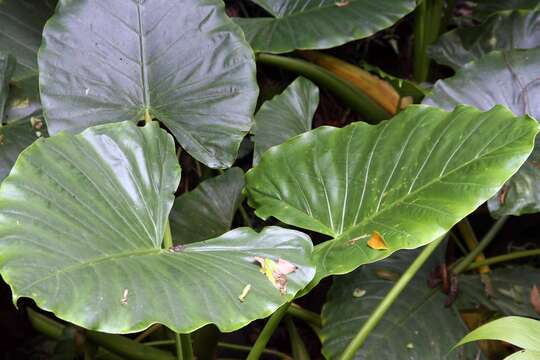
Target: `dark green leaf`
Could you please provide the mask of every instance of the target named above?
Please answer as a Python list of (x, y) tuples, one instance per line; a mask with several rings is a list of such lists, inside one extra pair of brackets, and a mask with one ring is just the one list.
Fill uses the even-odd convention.
[(141, 120), (148, 115), (161, 121), (169, 128), (179, 142), (193, 157), (211, 167), (225, 168), (230, 166), (236, 157), (241, 140), (249, 130), (258, 92), (256, 83), (254, 57), (239, 28), (225, 15), (222, 2), (218, 0), (169, 0), (135, 1), (131, 0), (99, 1), (84, 0), (78, 1), (61, 0), (56, 13), (44, 29), (44, 44), (39, 55), (41, 93), (50, 132), (54, 134), (62, 130), (77, 132), (91, 125), (127, 120)]
[(409, 13), (415, 8), (415, 0), (387, 0), (383, 1), (357, 0), (338, 1), (332, 0), (252, 0), (270, 13), (274, 17), (262, 18), (240, 18), (236, 19), (243, 29), (248, 39), (255, 51), (278, 53), (289, 52), (296, 49), (318, 49), (335, 47), (350, 41), (367, 37), (390, 26)]
[(490, 281), (489, 295), (486, 290), (485, 285), (481, 280), (479, 274), (471, 274), (460, 277), (460, 291), (457, 300), (457, 305), (462, 309), (474, 309), (481, 306), (504, 315), (515, 315), (540, 318), (540, 314), (536, 313), (530, 301), (530, 293), (534, 285), (540, 286), (540, 270), (527, 267), (517, 267), (515, 268), (499, 268), (493, 270), (488, 274)]
[[(430, 289), (427, 285), (430, 272), (438, 265), (444, 261), (444, 252), (438, 256), (433, 255), (424, 265), (385, 315), (380, 323), (370, 334), (360, 351), (356, 354), (355, 359), (403, 359), (414, 360), (437, 359), (463, 359), (463, 350), (447, 354), (457, 341), (467, 333), (467, 329), (461, 320), (455, 307), (448, 308), (444, 305), (446, 297), (439, 289)], [(402, 251), (383, 261), (365, 266), (347, 275), (335, 278), (326, 303), (323, 308), (322, 317), (323, 325), (321, 330), (322, 350), (327, 359), (337, 359), (369, 316), (418, 254), (418, 251)], [(474, 348), (468, 348), (472, 359), (475, 353)]]
[(258, 163), (262, 153), (271, 147), (282, 143), (294, 136), (305, 132), (311, 130), (313, 116), (319, 103), (319, 91), (316, 85), (304, 78), (299, 77), (281, 94), (264, 103), (256, 114), (254, 127), (252, 131), (255, 135), (253, 139), (255, 144), (254, 153), (254, 164)]
[[(438, 106), (445, 109), (453, 109), (455, 105), (464, 104), (472, 105), (482, 110), (487, 110), (497, 104), (504, 104), (517, 115), (528, 114), (535, 118), (540, 120), (540, 102), (535, 100), (540, 97), (540, 48), (527, 50), (517, 50), (501, 52), (495, 51), (474, 62), (469, 63), (460, 70), (451, 78), (444, 80), (440, 80), (436, 83), (430, 96), (424, 100), (425, 104)], [(532, 155), (520, 170), (502, 189), (497, 196), (492, 198), (488, 203), (491, 212), (498, 217), (507, 214), (517, 215), (536, 212), (540, 210), (540, 148), (537, 144)]]
[(524, 349), (540, 352), (540, 321), (521, 317), (509, 316), (510, 317), (501, 318), (481, 326), (470, 333), (461, 340), (458, 345), (461, 345), (469, 342), (481, 340), (497, 340), (504, 341)]
[[(31, 297), (42, 308), (53, 312), (60, 318), (89, 329), (107, 332), (126, 333), (139, 331), (157, 322), (181, 333), (190, 332), (208, 323), (214, 323), (223, 331), (232, 331), (257, 318), (265, 317), (287, 302), (313, 278), (314, 269), (310, 262), (312, 246), (307, 236), (299, 232), (276, 227), (266, 228), (259, 234), (248, 228), (235, 229), (216, 239), (166, 249), (162, 248), (164, 228), (180, 178), (180, 169), (176, 159), (173, 139), (154, 122), (140, 129), (131, 121), (91, 128), (78, 135), (62, 134), (37, 141), (21, 154), (12, 171), (0, 188), (0, 274), (11, 287), (14, 301), (21, 297)], [(266, 278), (254, 260), (255, 256), (273, 259), (282, 258), (298, 266), (297, 270), (289, 274), (286, 294), (282, 295)], [(238, 298), (246, 284), (251, 284), (251, 290), (242, 303)]]
[(184, 194), (175, 200), (170, 217), (170, 224), (174, 243), (185, 244), (205, 240), (221, 235), (230, 229), (235, 214), (242, 199), (241, 192), (245, 184), (243, 171), (239, 168), (232, 168), (222, 175), (204, 181), (194, 190)]
[[(464, 105), (449, 113), (426, 106), (410, 106), (392, 119), (374, 126), (363, 123), (354, 123), (344, 128), (321, 127), (298, 136), (283, 144), (273, 147), (263, 154), (260, 164), (247, 173), (246, 180), (250, 204), (263, 219), (273, 216), (285, 223), (319, 232), (330, 236), (334, 239), (316, 246), (315, 253), (317, 264), (317, 280), (329, 275), (348, 273), (360, 265), (383, 259), (398, 249), (419, 247), (444, 234), (456, 223), (493, 195), (520, 166), (531, 152), (539, 123), (527, 117), (517, 118), (502, 106), (485, 113)], [(388, 250), (374, 250), (366, 244), (375, 231), (382, 234)]]
[(475, 27), (457, 29), (443, 34), (429, 50), (431, 57), (441, 64), (447, 65), (457, 70), (471, 61), (479, 59), (486, 54), (494, 50), (528, 49), (540, 46), (540, 11), (515, 10), (495, 13), (483, 23)]
[(538, 0), (476, 0), (472, 3), (473, 7), (473, 16), (478, 19), (482, 20), (496, 12), (507, 10), (511, 10), (524, 9), (522, 10), (540, 9), (540, 4)]
[(4, 120), (4, 109), (8, 98), (9, 92), (9, 82), (14, 71), (15, 67), (15, 59), (10, 55), (4, 52), (0, 52), (0, 127)]
[[(0, 181), (4, 179), (8, 174), (21, 151), (23, 150), (36, 140), (38, 137), (46, 134), (46, 130), (36, 123), (33, 127), (30, 118), (18, 121), (0, 127)], [(35, 121), (40, 121), (37, 117)], [(38, 130), (35, 126), (40, 127)]]

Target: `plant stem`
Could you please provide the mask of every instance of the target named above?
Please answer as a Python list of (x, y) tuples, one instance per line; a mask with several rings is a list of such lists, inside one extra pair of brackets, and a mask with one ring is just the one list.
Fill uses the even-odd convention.
[(315, 326), (319, 328), (322, 326), (321, 319), (320, 315), (314, 312), (305, 309), (294, 303), (288, 308), (287, 313), (292, 316), (303, 320), (309, 324)]
[(291, 317), (286, 315), (285, 319), (285, 323), (288, 332), (291, 345), (292, 353), (294, 360), (310, 360), (309, 354), (301, 337), (297, 330)]
[(466, 270), (471, 270), (487, 265), (510, 261), (522, 258), (540, 256), (540, 249), (533, 249), (531, 250), (518, 251), (481, 260), (470, 263)]
[[(478, 245), (478, 241), (473, 229), (470, 223), (467, 218), (465, 218), (457, 224), (457, 227), (465, 241), (466, 244), (469, 250), (470, 251), (474, 250)], [(490, 272), (489, 266), (484, 266), (479, 268), (479, 273), (486, 273)], [(485, 259), (484, 255), (481, 251), (474, 261), (481, 261)]]
[(185, 360), (193, 360), (194, 356), (193, 355), (192, 343), (190, 334), (180, 334), (179, 336), (181, 344), (182, 355), (182, 359)]
[(242, 203), (239, 204), (238, 211), (239, 211), (242, 218), (243, 222), (246, 227), (251, 227), (251, 222), (247, 213)]
[(144, 342), (143, 344), (146, 346), (165, 346), (174, 345), (176, 344), (176, 340), (157, 340), (159, 341), (154, 341)]
[(365, 121), (371, 123), (377, 123), (390, 117), (390, 115), (379, 105), (363, 92), (353, 85), (341, 79), (329, 71), (321, 67), (300, 59), (270, 54), (260, 53), (256, 55), (256, 60), (260, 63), (267, 65), (274, 66), (305, 76), (319, 85), (326, 88), (331, 91), (353, 110), (363, 116)]
[[(158, 360), (174, 360), (174, 357), (168, 352), (143, 345), (123, 336), (96, 332), (94, 331), (86, 331), (86, 338), (93, 343), (104, 348), (113, 353), (128, 359), (141, 360), (153, 359)], [(28, 307), (27, 312), (32, 326), (38, 331), (53, 339), (61, 339), (65, 326), (58, 322), (29, 308)]]
[(170, 249), (173, 245), (172, 237), (169, 220), (167, 219), (166, 223), (165, 224), (165, 229), (164, 233), (163, 246), (164, 249)]
[(482, 239), (478, 244), (479, 245), (475, 248), (460, 261), (452, 270), (456, 274), (461, 272), (468, 268), (469, 264), (473, 262), (476, 257), (488, 246), (495, 237), (500, 229), (501, 229), (508, 219), (508, 216), (503, 216), (495, 222), (495, 223), (488, 232)]
[(247, 360), (255, 360), (259, 359), (272, 335), (278, 326), (281, 320), (285, 315), (291, 303), (287, 303), (282, 306), (274, 312), (267, 322), (248, 355)]
[(414, 74), (415, 80), (419, 83), (427, 81), (429, 77), (430, 63), (430, 59), (427, 52), (428, 47), (437, 39), (440, 31), (442, 17), (444, 5), (444, 0), (422, 0), (415, 12), (414, 53)]
[(175, 336), (176, 354), (177, 360), (184, 360), (183, 355), (183, 349), (182, 342), (180, 338), (180, 334), (176, 333), (175, 332)]
[[(226, 349), (235, 350), (245, 352), (249, 352), (252, 348), (248, 346), (239, 345), (230, 343), (223, 342), (219, 342), (218, 347)], [(263, 354), (272, 355), (284, 360), (292, 360), (294, 359), (290, 356), (284, 353), (275, 350), (269, 349), (265, 349), (264, 351), (263, 349)]]
[(378, 324), (386, 312), (397, 299), (398, 297), (410, 281), (441, 242), (445, 238), (442, 236), (435, 240), (425, 247), (419, 255), (404, 273), (371, 314), (360, 330), (349, 344), (340, 358), (342, 360), (349, 360), (353, 359), (358, 350), (364, 343), (370, 333)]

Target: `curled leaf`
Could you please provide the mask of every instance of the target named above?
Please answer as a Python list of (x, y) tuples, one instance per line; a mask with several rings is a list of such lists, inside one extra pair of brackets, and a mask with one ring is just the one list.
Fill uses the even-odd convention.
[(384, 240), (384, 239), (380, 233), (376, 231), (375, 230), (372, 234), (370, 239), (368, 240), (367, 245), (371, 248), (377, 250), (387, 250), (388, 248)]
[(244, 302), (246, 297), (251, 289), (251, 284), (247, 284), (243, 289), (241, 293), (238, 298), (241, 301), (239, 302)]

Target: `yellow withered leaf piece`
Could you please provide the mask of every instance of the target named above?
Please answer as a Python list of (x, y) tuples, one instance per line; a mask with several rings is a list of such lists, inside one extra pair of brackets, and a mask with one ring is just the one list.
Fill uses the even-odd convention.
[(259, 263), (261, 267), (260, 271), (265, 274), (268, 279), (280, 292), (283, 296), (286, 292), (287, 284), (287, 274), (294, 272), (298, 268), (293, 264), (280, 258), (276, 262), (269, 258), (255, 257), (255, 260)]
[(373, 249), (378, 250), (387, 250), (388, 248), (384, 240), (384, 239), (380, 233), (376, 231), (374, 231), (371, 236), (367, 243), (368, 246)]

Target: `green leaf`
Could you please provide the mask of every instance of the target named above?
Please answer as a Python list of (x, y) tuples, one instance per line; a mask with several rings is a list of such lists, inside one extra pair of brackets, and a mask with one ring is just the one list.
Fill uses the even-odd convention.
[(485, 285), (478, 274), (469, 274), (460, 277), (460, 290), (457, 299), (457, 305), (462, 309), (472, 309), (483, 307), (499, 313), (503, 315), (514, 315), (540, 318), (540, 314), (535, 311), (530, 301), (530, 294), (534, 285), (540, 285), (540, 270), (534, 268), (521, 266), (513, 268), (498, 268), (494, 269), (489, 273), (490, 285), (490, 294), (486, 293)]
[(32, 0), (2, 0), (0, 3), (0, 51), (7, 52), (16, 57), (18, 63), (12, 80), (16, 82), (31, 78), (37, 83), (37, 75), (38, 71), (37, 62), (37, 52), (41, 43), (43, 26), (54, 10), (55, 1), (43, 0), (38, 1)]
[(242, 200), (241, 192), (245, 183), (243, 170), (235, 167), (230, 169), (222, 175), (204, 181), (193, 191), (183, 194), (175, 200), (170, 217), (170, 224), (174, 243), (185, 244), (209, 239), (221, 235), (230, 229), (235, 214)]
[(526, 350), (531, 350), (536, 352), (540, 352), (540, 321), (516, 316), (509, 316), (491, 322), (481, 326), (471, 332), (460, 341), (456, 346), (462, 345), (469, 342), (481, 340), (497, 340), (504, 341)]
[[(439, 252), (431, 257), (418, 272), (367, 339), (361, 350), (356, 354), (355, 359), (406, 359), (411, 360), (438, 359), (463, 359), (463, 350), (448, 354), (453, 345), (468, 332), (455, 307), (444, 307), (446, 296), (438, 289), (430, 289), (427, 285), (430, 272), (438, 265), (444, 261), (444, 253)], [(418, 251), (402, 251), (380, 262), (362, 267), (347, 275), (335, 278), (322, 311), (322, 319), (323, 325), (321, 330), (322, 350), (327, 359), (338, 359), (364, 322), (419, 253)], [(474, 350), (467, 347), (466, 351), (474, 356)]]
[(250, 129), (258, 91), (256, 82), (254, 57), (240, 30), (225, 14), (222, 1), (216, 0), (157, 0), (147, 1), (119, 0), (112, 2), (84, 0), (79, 1), (61, 0), (55, 14), (44, 29), (44, 42), (39, 55), (40, 79), (42, 100), (51, 134), (64, 130), (77, 132), (91, 125), (127, 120), (140, 120), (150, 116), (163, 122), (187, 151), (198, 160), (213, 168), (227, 168), (235, 160), (241, 140)]
[(526, 350), (522, 350), (515, 353), (505, 358), (504, 360), (536, 360), (540, 359), (540, 352)]
[(331, 0), (251, 0), (269, 12), (272, 17), (262, 18), (236, 18), (237, 23), (242, 27), (247, 38), (255, 51), (275, 53), (283, 53), (298, 49), (319, 49), (335, 47), (351, 41), (367, 37), (383, 29), (389, 27), (409, 13), (415, 8), (415, 0), (388, 0), (384, 1), (358, 0), (339, 1)]
[[(11, 287), (14, 301), (21, 297), (30, 297), (42, 308), (65, 320), (89, 329), (114, 333), (138, 332), (154, 323), (161, 323), (180, 333), (190, 332), (208, 323), (214, 323), (224, 332), (235, 330), (255, 319), (267, 316), (290, 299), (313, 278), (314, 269), (310, 262), (312, 246), (306, 234), (273, 226), (257, 233), (248, 228), (236, 229), (216, 239), (166, 249), (162, 248), (164, 227), (180, 177), (180, 168), (176, 159), (173, 138), (153, 122), (140, 129), (131, 121), (91, 128), (78, 135), (62, 134), (37, 141), (21, 154), (13, 170), (0, 188), (0, 274)], [(255, 256), (273, 259), (283, 258), (299, 267), (288, 275), (288, 288), (284, 296), (267, 280), (254, 260)], [(242, 303), (238, 298), (246, 284), (251, 284), (251, 290)]]
[[(540, 48), (527, 50), (517, 50), (501, 52), (495, 51), (474, 62), (469, 63), (457, 72), (455, 76), (445, 80), (440, 80), (436, 83), (430, 96), (424, 100), (425, 104), (437, 106), (446, 109), (452, 109), (459, 104), (465, 104), (472, 105), (482, 110), (487, 110), (497, 104), (504, 104), (517, 115), (528, 114), (535, 118), (540, 120), (540, 101), (535, 101), (540, 95)], [(493, 197), (488, 203), (490, 211), (496, 216), (509, 215), (518, 215), (540, 211), (540, 148), (537, 144), (532, 155), (520, 170), (502, 189), (497, 196)]]
[(46, 134), (46, 130), (44, 128), (36, 129), (32, 124), (30, 119), (26, 119), (11, 123), (0, 127), (0, 181), (4, 179), (8, 174), (20, 153), (23, 150), (35, 141), (40, 136)]
[(480, 25), (469, 28), (461, 28), (450, 31), (440, 36), (436, 43), (430, 47), (429, 52), (431, 57), (441, 64), (447, 65), (457, 70), (471, 61), (479, 59), (486, 54), (494, 50), (529, 49), (540, 46), (540, 33), (536, 25), (540, 20), (540, 11), (515, 10), (495, 13)]
[(540, 9), (540, 5), (538, 0), (475, 0), (473, 4), (473, 16), (477, 19), (482, 20), (496, 12), (507, 10), (515, 10), (519, 9), (524, 10)]
[(282, 143), (294, 136), (305, 132), (311, 130), (313, 116), (319, 104), (319, 91), (317, 86), (310, 81), (302, 77), (299, 77), (283, 91), (283, 93), (264, 103), (255, 116), (255, 123), (252, 131), (255, 135), (253, 139), (255, 144), (254, 153), (254, 164), (258, 163), (262, 153), (271, 147)]
[(15, 59), (11, 55), (1, 52), (0, 53), (0, 126), (4, 121), (4, 109), (8, 98), (9, 92), (9, 82), (14, 71), (15, 67)]
[[(485, 114), (471, 107), (461, 106), (451, 113), (425, 106), (410, 106), (392, 119), (375, 126), (364, 123), (354, 123), (344, 128), (321, 127), (298, 136), (283, 144), (271, 148), (262, 156), (260, 164), (245, 174), (250, 204), (261, 218), (275, 217), (285, 223), (331, 236), (333, 240), (317, 245), (314, 254), (317, 260), (317, 281), (328, 275), (348, 273), (360, 265), (379, 260), (400, 249), (419, 247), (444, 234), (457, 222), (475, 209), (496, 192), (526, 159), (532, 149), (539, 123), (527, 117), (515, 118), (505, 107), (497, 107)], [(375, 231), (381, 234), (387, 246), (387, 250), (375, 250), (367, 246), (367, 242)]]

